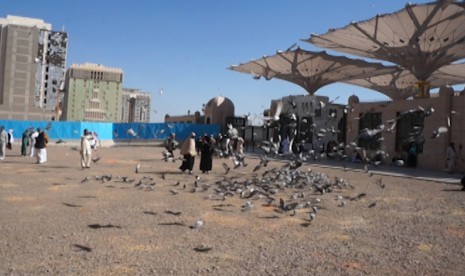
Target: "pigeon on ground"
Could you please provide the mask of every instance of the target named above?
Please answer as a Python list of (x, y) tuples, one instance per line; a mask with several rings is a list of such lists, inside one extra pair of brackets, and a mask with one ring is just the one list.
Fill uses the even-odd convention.
[(198, 219), (194, 224), (195, 225), (190, 226), (191, 229), (197, 229), (201, 228), (204, 224), (203, 220), (202, 219)]
[(137, 164), (135, 169), (135, 173), (139, 173), (141, 165), (139, 164)]
[(251, 201), (247, 201), (245, 205), (243, 207), (242, 205), (242, 209), (243, 213), (244, 211), (248, 211), (252, 209), (254, 206), (252, 202)]

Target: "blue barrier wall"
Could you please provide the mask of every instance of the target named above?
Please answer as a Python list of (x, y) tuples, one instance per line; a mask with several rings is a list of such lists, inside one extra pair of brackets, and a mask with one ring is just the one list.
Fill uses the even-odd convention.
[(164, 140), (172, 133), (176, 133), (176, 139), (182, 140), (187, 138), (191, 132), (195, 132), (199, 136), (203, 134), (212, 135), (217, 135), (220, 131), (220, 127), (217, 125), (203, 125), (199, 124), (177, 123), (113, 123), (113, 130), (114, 140), (122, 139), (123, 140), (131, 139), (156, 140)]
[(221, 131), (218, 125), (207, 125), (180, 123), (109, 123), (83, 122), (62, 122), (30, 121), (0, 120), (0, 126), (4, 126), (6, 131), (12, 129), (14, 138), (19, 140), (25, 130), (31, 128), (35, 129), (39, 127), (45, 129), (51, 139), (80, 139), (84, 129), (87, 129), (93, 132), (97, 132), (100, 140), (126, 140), (130, 139), (149, 140), (163, 140), (167, 138), (170, 133), (175, 133), (177, 139), (182, 140), (188, 137), (189, 133), (194, 132), (199, 136), (203, 134), (216, 135)]

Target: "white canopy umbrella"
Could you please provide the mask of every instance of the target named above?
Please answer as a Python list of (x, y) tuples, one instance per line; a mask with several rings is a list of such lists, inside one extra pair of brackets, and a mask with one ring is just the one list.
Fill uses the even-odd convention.
[(336, 56), (330, 55), (325, 52), (314, 52), (306, 51), (299, 48), (282, 52), (278, 51), (276, 55), (262, 58), (238, 65), (232, 65), (228, 69), (244, 73), (252, 74), (255, 79), (259, 79), (262, 77), (268, 80), (275, 78), (285, 80), (302, 86), (311, 96), (320, 88), (326, 85), (337, 82), (346, 81), (352, 79), (360, 79), (366, 77), (392, 73), (398, 70), (398, 67), (386, 66), (381, 63), (372, 63), (364, 61), (360, 59), (352, 59), (342, 56)]
[[(378, 91), (394, 100), (399, 100), (406, 99), (413, 96), (419, 92), (416, 85), (419, 81), (410, 71), (400, 69), (397, 71), (392, 73), (344, 81), (346, 83), (352, 84)], [(452, 85), (465, 84), (465, 63), (458, 64), (452, 64), (444, 66), (432, 73), (426, 81), (428, 82), (430, 88), (437, 88), (448, 85)]]
[(437, 70), (443, 66), (459, 60), (465, 58), (465, 11), (463, 2), (455, 2), (446, 0), (425, 4), (407, 4), (405, 8), (394, 13), (377, 16), (366, 21), (354, 22), (343, 28), (330, 30), (324, 35), (312, 34), (310, 38), (303, 40), (317, 46), (336, 51), (368, 58), (388, 61), (401, 66), (411, 72), (418, 80), (425, 81)]

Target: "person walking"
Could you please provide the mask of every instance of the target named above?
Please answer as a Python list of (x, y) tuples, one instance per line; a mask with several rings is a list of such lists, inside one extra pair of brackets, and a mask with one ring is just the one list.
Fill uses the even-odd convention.
[(446, 164), (447, 168), (446, 169), (449, 174), (455, 173), (454, 172), (455, 169), (456, 157), (455, 145), (452, 141), (446, 151)]
[(407, 166), (415, 168), (417, 165), (417, 147), (416, 143), (412, 142), (410, 145), (408, 152), (407, 162)]
[(27, 149), (29, 145), (30, 140), (29, 135), (29, 130), (27, 129), (22, 133), (21, 146), (21, 156), (25, 157), (27, 154)]
[(31, 158), (35, 156), (35, 148), (36, 140), (39, 134), (33, 127), (32, 130), (29, 135), (30, 139), (30, 156)]
[(192, 174), (192, 170), (194, 165), (196, 152), (196, 145), (195, 136), (196, 136), (194, 132), (192, 132), (189, 137), (189, 138), (185, 140), (181, 148), (180, 154), (184, 157), (183, 161), (179, 169), (184, 173), (187, 169), (189, 172), (189, 174)]
[(175, 150), (178, 143), (175, 139), (175, 133), (171, 133), (170, 135), (165, 142), (165, 147), (167, 151), (170, 155), (171, 158), (174, 158), (174, 150)]
[(46, 148), (48, 141), (49, 143), (49, 138), (47, 134), (43, 129), (37, 128), (37, 132), (39, 133), (36, 139), (35, 148), (35, 155), (37, 160), (36, 164), (42, 164), (47, 162), (47, 152)]
[(8, 132), (8, 137), (7, 148), (11, 150), (12, 150), (12, 146), (14, 142), (13, 131), (13, 129), (9, 129)]
[(6, 153), (6, 147), (8, 140), (8, 135), (4, 128), (4, 126), (0, 126), (0, 160), (4, 160)]
[(81, 147), (80, 151), (81, 157), (81, 166), (83, 169), (86, 168), (90, 168), (92, 152), (92, 146), (91, 141), (95, 139), (94, 138), (91, 132), (86, 129), (85, 129), (83, 134), (81, 137)]
[(202, 139), (200, 148), (201, 154), (200, 164), (199, 168), (202, 172), (207, 174), (212, 170), (212, 166), (213, 158), (212, 159), (213, 153), (213, 145), (211, 139), (208, 135), (205, 134)]

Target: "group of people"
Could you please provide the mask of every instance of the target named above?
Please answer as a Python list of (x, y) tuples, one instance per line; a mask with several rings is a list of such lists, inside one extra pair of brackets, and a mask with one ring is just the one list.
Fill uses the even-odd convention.
[[(29, 155), (31, 158), (36, 157), (36, 164), (42, 164), (47, 162), (47, 145), (50, 139), (47, 133), (43, 129), (30, 127), (22, 133), (21, 142), (21, 156), (25, 157)], [(81, 147), (80, 151), (81, 159), (81, 168), (90, 168), (92, 151), (97, 149), (98, 136), (85, 128), (83, 135), (81, 137)], [(5, 160), (6, 149), (12, 149), (14, 140), (12, 130), (6, 132), (4, 126), (0, 126), (0, 160)]]
[[(196, 140), (196, 135), (193, 131), (186, 140), (182, 143), (180, 150), (180, 154), (182, 157), (183, 162), (179, 168), (184, 174), (186, 171), (191, 175), (195, 162), (196, 155), (200, 155), (200, 159), (199, 170), (203, 173), (207, 174), (212, 170), (213, 160), (216, 151), (222, 152), (226, 156), (233, 154), (233, 152), (230, 146), (231, 142), (225, 143), (224, 136), (219, 135), (218, 140), (207, 134), (202, 135), (200, 139)], [(165, 142), (165, 147), (169, 155), (174, 159), (174, 151), (178, 144), (175, 139), (175, 135), (173, 132)], [(241, 137), (236, 137), (233, 139), (235, 146), (236, 154), (243, 154), (244, 144), (244, 139)]]
[[(28, 156), (28, 148), (29, 150), (29, 156), (37, 158), (36, 163), (41, 164), (47, 162), (47, 153), (46, 148), (49, 138), (46, 132), (40, 128), (35, 129), (31, 127), (25, 130), (22, 135), (21, 144), (21, 156)], [(4, 160), (5, 158), (7, 148), (12, 150), (14, 141), (13, 132), (11, 129), (6, 133), (4, 126), (0, 126), (0, 160)]]
[[(183, 162), (179, 168), (183, 173), (187, 171), (191, 175), (194, 165), (195, 161), (195, 157), (197, 153), (196, 139), (196, 135), (193, 131), (189, 136), (189, 138), (185, 140), (180, 149), (180, 153), (183, 157)], [(215, 141), (213, 138), (205, 134), (200, 140), (199, 146), (200, 162), (199, 168), (202, 172), (208, 174), (210, 170), (211, 172), (213, 161), (214, 145)]]

